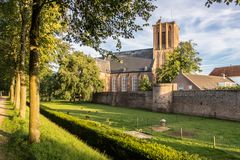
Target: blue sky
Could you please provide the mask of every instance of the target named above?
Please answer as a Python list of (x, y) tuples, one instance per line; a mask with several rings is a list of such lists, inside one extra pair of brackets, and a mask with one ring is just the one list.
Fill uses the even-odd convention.
[[(143, 31), (137, 32), (134, 39), (121, 39), (122, 43), (122, 51), (148, 48), (152, 48), (152, 24), (155, 24), (161, 15), (163, 21), (176, 21), (180, 28), (180, 41), (192, 40), (198, 45), (196, 48), (203, 60), (202, 65), (203, 74), (207, 74), (215, 67), (234, 65), (240, 65), (240, 6), (235, 6), (233, 5), (227, 6), (223, 4), (214, 4), (212, 7), (208, 8), (204, 6), (206, 0), (158, 0), (154, 3), (158, 7), (152, 14), (152, 16), (149, 21), (149, 26), (144, 28)], [(97, 52), (90, 48), (84, 46), (80, 47), (76, 44), (73, 44), (74, 48), (94, 57), (99, 56)], [(115, 44), (110, 38), (102, 47), (115, 52)]]

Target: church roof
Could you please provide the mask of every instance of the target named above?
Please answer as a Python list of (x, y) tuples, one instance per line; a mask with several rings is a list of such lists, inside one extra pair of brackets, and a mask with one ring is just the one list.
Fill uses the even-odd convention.
[(230, 66), (224, 67), (214, 68), (214, 70), (209, 74), (211, 75), (218, 76), (222, 76), (224, 74), (229, 77), (231, 77), (240, 76), (240, 65), (236, 65), (234, 66)]
[(111, 73), (129, 72), (142, 72), (151, 71), (152, 66), (153, 62), (153, 60), (151, 59), (137, 57), (125, 56), (117, 56), (117, 57), (120, 61), (121, 62), (112, 59), (110, 62)]
[(147, 49), (132, 50), (128, 51), (115, 52), (114, 54), (117, 56), (123, 56), (123, 55), (127, 56), (136, 57), (149, 59), (153, 59), (153, 48), (149, 48)]
[(153, 49), (151, 48), (147, 49), (133, 50), (129, 51), (115, 52), (114, 55), (119, 59), (117, 60), (112, 58), (104, 60), (100, 58), (97, 58), (96, 61), (98, 65), (100, 68), (101, 72), (108, 73), (106, 72), (115, 73), (134, 72), (151, 72), (152, 67), (153, 63)]

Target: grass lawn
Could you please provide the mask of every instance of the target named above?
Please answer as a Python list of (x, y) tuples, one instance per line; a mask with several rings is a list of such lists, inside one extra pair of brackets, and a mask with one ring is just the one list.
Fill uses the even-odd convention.
[[(59, 127), (42, 116), (40, 116), (41, 122), (41, 142), (37, 144), (30, 145), (27, 141), (28, 122), (21, 120), (15, 116), (11, 118), (6, 118), (2, 126), (0, 126), (0, 130), (5, 133), (9, 135), (9, 143), (5, 145), (5, 150), (7, 153), (8, 160), (22, 160), (20, 159), (27, 160), (25, 159), (34, 160), (107, 160), (108, 158), (104, 155), (95, 150), (84, 143), (63, 129)], [(12, 107), (9, 102), (7, 102), (8, 112), (9, 115), (16, 115), (12, 109)]]
[[(191, 153), (195, 153), (214, 159), (240, 159), (240, 123), (228, 121), (211, 119), (198, 117), (189, 116), (173, 114), (156, 113), (142, 110), (133, 109), (116, 107), (104, 105), (85, 103), (73, 103), (61, 101), (57, 101), (55, 102), (42, 102), (41, 104), (53, 109), (59, 111), (84, 119), (89, 119), (113, 126), (114, 127), (124, 130), (133, 130), (140, 129), (154, 136), (150, 141), (158, 142), (182, 151), (187, 151)], [(167, 125), (171, 130), (162, 133), (156, 132), (151, 129), (152, 126), (159, 125), (161, 119), (167, 119)], [(212, 148), (213, 135), (216, 137), (216, 149)], [(183, 128), (183, 140), (180, 139), (180, 128)]]

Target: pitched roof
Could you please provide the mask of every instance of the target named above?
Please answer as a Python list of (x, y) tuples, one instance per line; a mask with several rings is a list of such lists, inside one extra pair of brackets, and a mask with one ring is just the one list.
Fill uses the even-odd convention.
[(217, 89), (215, 88), (219, 87), (219, 83), (227, 82), (230, 83), (234, 83), (233, 81), (226, 77), (225, 78), (221, 76), (213, 76), (203, 75), (193, 74), (189, 74), (183, 73), (183, 75), (187, 78), (200, 89)]
[(117, 56), (127, 56), (136, 57), (149, 59), (153, 59), (153, 48), (149, 48), (147, 49), (143, 49), (135, 50), (127, 51), (115, 52), (114, 54)]
[(128, 51), (118, 52), (114, 53), (116, 57), (120, 60), (120, 62), (115, 59), (110, 58), (105, 60), (101, 58), (97, 58), (96, 61), (98, 65), (100, 68), (101, 72), (108, 72), (108, 71), (112, 73), (132, 72), (150, 72), (152, 68), (153, 62), (153, 49), (151, 48), (149, 49), (144, 49)]
[(218, 76), (222, 76), (222, 74), (224, 74), (229, 77), (240, 76), (240, 65), (235, 65), (237, 66), (230, 66), (224, 67), (214, 68), (214, 70), (209, 74), (211, 75)]
[(115, 60), (111, 60), (110, 63), (111, 73), (128, 72), (132, 72), (147, 71), (151, 71), (153, 60), (151, 59), (141, 58), (137, 57), (125, 56), (118, 56), (120, 62), (119, 62)]

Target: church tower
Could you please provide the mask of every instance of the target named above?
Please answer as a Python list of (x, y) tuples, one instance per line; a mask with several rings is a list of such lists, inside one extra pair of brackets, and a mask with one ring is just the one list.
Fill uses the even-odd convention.
[(154, 64), (153, 69), (154, 75), (157, 68), (161, 68), (164, 63), (165, 63), (166, 55), (167, 52), (171, 51), (178, 46), (179, 42), (179, 28), (175, 21), (171, 22), (161, 22), (161, 19), (157, 21), (158, 22), (154, 25), (153, 26), (153, 52)]

